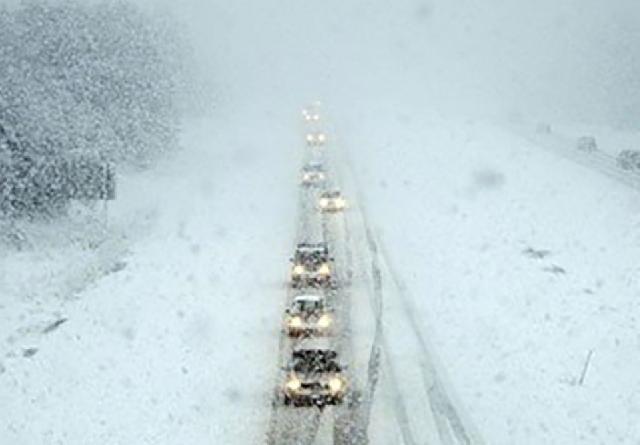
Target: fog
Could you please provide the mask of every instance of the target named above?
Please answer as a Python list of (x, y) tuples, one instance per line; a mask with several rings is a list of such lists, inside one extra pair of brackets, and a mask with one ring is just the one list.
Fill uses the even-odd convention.
[(494, 0), (481, 2), (468, 0), (448, 1), (346, 1), (304, 2), (291, 0), (258, 2), (243, 0), (230, 2), (194, 0), (172, 6), (193, 35), (197, 51), (221, 102), (228, 101), (299, 104), (310, 98), (320, 98), (336, 107), (377, 107), (391, 111), (413, 105), (446, 113), (501, 117), (515, 113), (540, 119), (633, 124), (631, 114), (638, 111), (638, 78), (632, 74), (639, 67), (640, 5), (632, 0), (560, 0), (524, 1)]
[[(413, 444), (637, 444), (640, 433), (640, 273), (639, 202), (640, 176), (640, 1), (632, 0), (325, 0), (3, 0), (0, 10), (0, 358), (0, 444), (235, 444), (258, 443)], [(323, 381), (297, 379), (296, 361), (305, 355), (323, 362)], [(304, 300), (325, 313), (301, 314), (293, 304)]]

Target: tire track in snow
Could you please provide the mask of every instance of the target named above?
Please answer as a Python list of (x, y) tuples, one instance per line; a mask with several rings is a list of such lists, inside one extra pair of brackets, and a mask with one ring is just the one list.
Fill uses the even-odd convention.
[[(442, 377), (435, 367), (433, 354), (430, 350), (417, 320), (415, 306), (402, 279), (393, 267), (388, 253), (370, 227), (365, 198), (356, 176), (354, 164), (344, 151), (342, 154), (343, 164), (348, 168), (354, 191), (359, 204), (361, 218), (371, 258), (374, 287), (373, 305), (378, 308), (380, 316), (384, 315), (382, 309), (383, 293), (382, 278), (384, 268), (388, 273), (384, 275), (390, 277), (405, 316), (421, 353), (419, 367), (424, 385), (427, 390), (427, 398), (431, 407), (441, 443), (456, 445), (460, 444), (469, 445), (484, 444), (483, 440), (468, 418), (463, 419), (460, 413), (459, 403), (453, 403), (451, 391), (447, 391), (442, 381)], [(394, 365), (389, 359), (390, 346), (382, 331), (379, 337), (380, 345), (385, 354), (385, 371), (389, 374), (396, 400), (394, 410), (406, 444), (414, 444), (416, 440), (410, 427), (408, 411), (402, 397), (395, 373)]]
[[(285, 376), (282, 367), (285, 363), (286, 358), (290, 353), (293, 345), (285, 332), (281, 330), (279, 338), (278, 361), (276, 372), (276, 379), (274, 387), (274, 393), (271, 403), (271, 409), (269, 425), (266, 440), (267, 445), (311, 445), (315, 440), (316, 434), (320, 426), (320, 411), (314, 408), (304, 409), (284, 406), (278, 394), (279, 388)], [(309, 208), (310, 196), (313, 194), (311, 190), (301, 189), (299, 193), (298, 210), (298, 225), (295, 242), (309, 241), (313, 242), (311, 233), (315, 232), (312, 225), (311, 216), (313, 209)], [(288, 306), (293, 297), (294, 290), (287, 285), (287, 295), (284, 307)], [(299, 416), (301, 411), (306, 411), (307, 416)]]

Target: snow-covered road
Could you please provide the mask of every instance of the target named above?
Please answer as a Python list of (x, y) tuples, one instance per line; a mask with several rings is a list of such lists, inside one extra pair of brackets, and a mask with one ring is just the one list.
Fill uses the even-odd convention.
[[(369, 423), (370, 443), (422, 443), (442, 435), (443, 418), (433, 414), (448, 403), (423, 398), (434, 381), (424, 363), (446, 373), (436, 379), (458, 394), (450, 396), (459, 417), (490, 444), (636, 444), (640, 414), (640, 389), (638, 352), (640, 268), (631, 259), (640, 258), (638, 193), (592, 170), (563, 159), (493, 125), (413, 113), (360, 115), (358, 121), (338, 110), (332, 113), (338, 148), (350, 152), (357, 184), (342, 184), (353, 203), (338, 243), (350, 242), (354, 252), (350, 314), (353, 370), (366, 390), (368, 361), (376, 327), (372, 259), (358, 206), (366, 204), (366, 219), (378, 241), (385, 299), (385, 345)], [(297, 176), (301, 161), (301, 140), (290, 115), (256, 111), (256, 107), (192, 124), (185, 132), (183, 150), (146, 173), (121, 177), (118, 201), (109, 209), (109, 229), (80, 240), (64, 239), (40, 251), (2, 251), (0, 276), (0, 444), (261, 443), (265, 440), (276, 376), (287, 262), (297, 228)], [(320, 423), (319, 435), (332, 438), (333, 431)], [(426, 360), (420, 343), (428, 343), (432, 356)], [(400, 301), (410, 298), (411, 318)], [(25, 274), (23, 264), (38, 265)]]

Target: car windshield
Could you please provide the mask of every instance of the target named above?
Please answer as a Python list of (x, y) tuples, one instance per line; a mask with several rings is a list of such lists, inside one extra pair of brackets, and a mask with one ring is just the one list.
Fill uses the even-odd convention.
[(294, 359), (293, 371), (304, 374), (313, 373), (333, 373), (342, 371), (340, 365), (336, 362), (332, 351), (302, 351), (302, 355)]
[(297, 300), (295, 306), (296, 310), (300, 312), (304, 312), (313, 311), (320, 309), (320, 303), (316, 300)]

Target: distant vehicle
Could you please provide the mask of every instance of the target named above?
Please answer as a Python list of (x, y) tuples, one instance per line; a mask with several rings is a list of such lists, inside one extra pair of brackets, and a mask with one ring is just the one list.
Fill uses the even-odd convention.
[(321, 106), (320, 102), (316, 101), (307, 107), (302, 110), (302, 114), (305, 121), (310, 122), (318, 122), (321, 118), (320, 112)]
[(281, 389), (282, 398), (284, 405), (292, 405), (296, 407), (305, 406), (315, 406), (322, 408), (328, 405), (337, 405), (343, 403), (348, 386), (348, 383), (342, 367), (337, 360), (337, 352), (329, 348), (306, 348), (293, 351), (291, 360), (284, 369), (287, 373), (286, 379)]
[(285, 327), (287, 334), (291, 337), (328, 335), (333, 325), (333, 311), (327, 306), (324, 295), (320, 293), (308, 293), (308, 292), (295, 297), (290, 307), (285, 312)]
[(329, 255), (327, 243), (301, 243), (297, 245), (294, 257), (290, 260), (294, 263), (291, 272), (291, 284), (293, 288), (314, 287), (327, 288), (331, 286), (332, 280), (332, 268), (330, 263), (334, 260)]
[(589, 153), (593, 152), (597, 150), (597, 145), (595, 137), (591, 136), (582, 136), (577, 139), (576, 144), (576, 148), (581, 151)]
[(339, 212), (344, 210), (346, 206), (346, 201), (339, 190), (334, 190), (330, 191), (326, 191), (321, 194), (318, 203), (319, 208), (322, 212), (333, 213)]
[(640, 151), (636, 150), (623, 150), (618, 154), (617, 159), (617, 165), (621, 168), (625, 170), (640, 171)]
[(551, 126), (549, 123), (543, 122), (539, 122), (536, 126), (536, 133), (541, 134), (550, 134), (551, 132)]
[(327, 137), (325, 133), (321, 132), (309, 132), (311, 133), (307, 133), (305, 140), (306, 140), (308, 146), (321, 146), (325, 144), (327, 140)]
[(303, 109), (302, 114), (305, 121), (310, 122), (316, 122), (320, 120), (320, 115), (318, 111), (314, 109), (310, 108), (306, 108), (308, 109)]
[(302, 173), (301, 184), (304, 186), (318, 186), (324, 184), (326, 177), (326, 173), (324, 167), (322, 163), (316, 162), (310, 162), (303, 167)]

